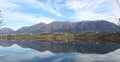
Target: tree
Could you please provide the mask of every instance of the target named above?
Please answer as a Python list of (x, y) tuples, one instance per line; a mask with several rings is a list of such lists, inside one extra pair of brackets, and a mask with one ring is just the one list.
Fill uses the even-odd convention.
[[(117, 3), (119, 8), (120, 8), (120, 4), (119, 0), (116, 0)], [(120, 18), (118, 18), (118, 23), (120, 26)]]
[(2, 12), (0, 9), (0, 27), (3, 26), (3, 20), (1, 12)]

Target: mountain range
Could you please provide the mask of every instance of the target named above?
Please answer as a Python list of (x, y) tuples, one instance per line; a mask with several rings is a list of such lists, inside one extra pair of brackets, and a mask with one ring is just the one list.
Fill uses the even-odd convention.
[(120, 26), (117, 25), (113, 23), (109, 22), (105, 20), (98, 20), (96, 21), (88, 21), (74, 22), (61, 22), (55, 21), (48, 24), (42, 23), (36, 24), (32, 26), (24, 27), (21, 28), (15, 31), (9, 28), (3, 28), (0, 30), (0, 34), (4, 34), (2, 33), (8, 34), (6, 33), (11, 34), (9, 33), (14, 34), (18, 34), (16, 35), (23, 34), (35, 34), (48, 33), (61, 32), (59, 33), (74, 32), (94, 32), (98, 31), (99, 32), (116, 32), (120, 31)]
[(1, 28), (0, 31), (0, 35), (10, 35), (10, 34), (15, 32), (13, 29), (9, 28)]

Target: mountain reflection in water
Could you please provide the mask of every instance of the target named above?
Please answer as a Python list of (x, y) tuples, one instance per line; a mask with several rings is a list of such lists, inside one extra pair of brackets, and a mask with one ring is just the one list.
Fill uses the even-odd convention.
[(76, 42), (72, 43), (71, 41), (71, 43), (61, 42), (57, 43), (55, 42), (35, 41), (23, 41), (17, 40), (13, 41), (7, 40), (1, 40), (0, 43), (0, 62), (100, 62), (98, 61), (107, 62), (120, 62), (120, 51), (119, 47), (120, 49), (120, 44), (110, 43), (99, 44), (93, 43), (84, 43)]

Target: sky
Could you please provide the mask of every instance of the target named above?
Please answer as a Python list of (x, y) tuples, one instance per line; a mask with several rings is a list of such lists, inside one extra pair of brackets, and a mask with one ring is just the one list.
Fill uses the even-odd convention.
[(29, 26), (37, 24), (42, 22), (43, 23), (50, 23), (54, 21), (68, 21), (73, 22), (93, 20), (106, 20), (117, 24), (119, 16), (120, 16), (120, 9), (116, 1), (117, 0), (0, 0), (0, 10), (3, 12), (1, 12), (4, 24), (5, 24), (4, 27), (9, 27), (16, 30), (20, 28), (21, 27), (25, 26)]

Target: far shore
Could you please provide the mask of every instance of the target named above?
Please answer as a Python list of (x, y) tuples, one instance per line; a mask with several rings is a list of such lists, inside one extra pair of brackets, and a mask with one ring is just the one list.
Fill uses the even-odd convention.
[(46, 33), (38, 35), (4, 35), (0, 36), (0, 39), (17, 40), (39, 40), (54, 41), (70, 41), (68, 42), (73, 41), (79, 41), (94, 42), (100, 42), (105, 41), (110, 42), (108, 41), (116, 42), (120, 43), (120, 32), (81, 32), (79, 33)]

